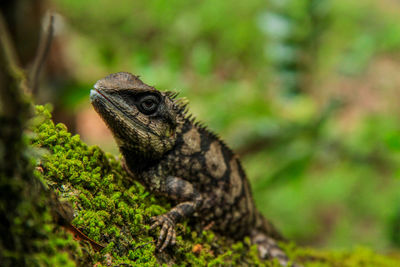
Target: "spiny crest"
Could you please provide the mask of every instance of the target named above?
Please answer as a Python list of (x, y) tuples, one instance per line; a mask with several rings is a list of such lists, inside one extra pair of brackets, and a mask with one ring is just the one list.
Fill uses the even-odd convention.
[(166, 91), (165, 94), (168, 97), (174, 102), (174, 107), (184, 120), (188, 120), (192, 125), (200, 130), (207, 132), (211, 137), (219, 141), (223, 147), (229, 151), (233, 154), (235, 154), (234, 153), (217, 134), (210, 130), (208, 128), (204, 123), (197, 120), (193, 114), (189, 113), (188, 110), (188, 106), (189, 102), (187, 98), (184, 98), (186, 97), (176, 99), (179, 94), (178, 92), (168, 91)]
[(219, 141), (219, 142), (224, 149), (233, 155), (235, 155), (235, 154), (231, 149), (229, 146), (227, 146), (225, 142), (221, 139), (219, 135), (212, 131), (202, 122), (198, 121), (194, 118), (192, 118), (190, 122), (198, 129), (205, 132), (212, 138)]
[(188, 111), (188, 106), (189, 102), (187, 98), (184, 97), (176, 99), (179, 94), (179, 92), (167, 91), (166, 93), (165, 91), (165, 95), (170, 98), (170, 99), (173, 103), (173, 107), (177, 112), (180, 115), (185, 118), (186, 118)]
[(187, 98), (185, 97), (180, 98), (176, 99), (176, 97), (180, 94), (177, 92), (168, 91), (164, 93), (174, 102), (174, 108), (177, 110), (178, 114), (182, 115), (183, 118), (187, 120), (191, 123), (196, 127), (207, 131), (211, 133), (204, 124), (196, 119), (193, 115), (193, 114), (189, 113), (188, 106), (189, 102)]
[(174, 100), (179, 94), (179, 92), (171, 91), (167, 91), (165, 92), (164, 92), (166, 96), (167, 96), (172, 100)]
[(183, 97), (184, 98), (180, 98), (174, 101), (174, 106), (175, 104), (178, 108), (180, 112), (180, 114), (185, 115), (187, 115), (188, 110), (188, 106), (189, 102), (187, 98)]

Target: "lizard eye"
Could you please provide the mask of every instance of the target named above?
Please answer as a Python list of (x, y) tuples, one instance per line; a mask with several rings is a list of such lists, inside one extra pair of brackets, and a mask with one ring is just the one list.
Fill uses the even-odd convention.
[(140, 111), (141, 112), (146, 115), (150, 115), (154, 113), (157, 109), (158, 108), (159, 100), (156, 96), (152, 95), (146, 95), (140, 99), (138, 107)]

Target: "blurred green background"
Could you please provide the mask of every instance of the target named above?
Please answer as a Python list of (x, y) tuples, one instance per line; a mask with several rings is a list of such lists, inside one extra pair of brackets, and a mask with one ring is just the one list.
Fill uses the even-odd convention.
[(99, 145), (107, 151), (118, 154), (113, 139), (89, 104), (89, 91), (95, 82), (109, 73), (127, 71), (141, 76), (143, 81), (162, 90), (175, 90), (190, 100), (190, 109), (193, 114), (221, 136), (240, 155), (252, 185), (255, 199), (260, 210), (277, 225), (288, 238), (302, 245), (339, 249), (346, 249), (359, 245), (369, 246), (380, 251), (390, 251), (400, 244), (400, 104), (400, 2), (395, 0), (271, 0), (221, 1), (153, 0), (141, 1), (119, 0), (109, 1), (51, 0), (42, 5), (56, 12), (55, 38), (42, 81), (42, 86), (37, 102), (53, 102), (57, 120), (66, 123), (72, 131), (79, 133), (87, 143)]

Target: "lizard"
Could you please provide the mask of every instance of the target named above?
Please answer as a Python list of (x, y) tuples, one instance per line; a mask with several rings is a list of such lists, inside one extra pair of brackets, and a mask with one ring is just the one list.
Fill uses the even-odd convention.
[(177, 204), (166, 213), (152, 218), (151, 229), (161, 227), (156, 246), (162, 252), (167, 246), (176, 244), (176, 223), (186, 218), (193, 217), (201, 226), (210, 226), (213, 231), (237, 240), (250, 236), (252, 243), (257, 245), (259, 256), (263, 259), (276, 258), (282, 266), (288, 266), (289, 258), (278, 245), (277, 241), (284, 240), (282, 236), (268, 220), (257, 210), (252, 196), (251, 187), (237, 155), (215, 134), (196, 120), (188, 111), (187, 102), (184, 98), (177, 98), (177, 93), (170, 91), (162, 92), (142, 82), (139, 77), (127, 72), (117, 72), (97, 81), (90, 93), (91, 104), (111, 131), (122, 155), (122, 164), (129, 175), (135, 178), (151, 191), (164, 196)]

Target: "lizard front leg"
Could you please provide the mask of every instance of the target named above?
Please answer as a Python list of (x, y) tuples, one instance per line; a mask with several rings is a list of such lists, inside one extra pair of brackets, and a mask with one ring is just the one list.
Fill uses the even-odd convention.
[(157, 246), (160, 251), (164, 250), (169, 244), (174, 245), (176, 241), (176, 237), (175, 224), (182, 219), (191, 216), (202, 203), (202, 198), (199, 192), (195, 189), (191, 183), (178, 177), (168, 176), (164, 181), (160, 183), (156, 191), (170, 198), (181, 202), (170, 210), (170, 211), (162, 215), (152, 218), (154, 222), (150, 229), (153, 229), (161, 225), (161, 230), (158, 239)]

